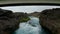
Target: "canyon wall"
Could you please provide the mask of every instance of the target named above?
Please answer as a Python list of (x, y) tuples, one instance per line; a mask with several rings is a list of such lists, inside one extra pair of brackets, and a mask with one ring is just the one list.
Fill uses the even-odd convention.
[(23, 13), (14, 13), (10, 10), (8, 10), (0, 9), (0, 34), (12, 34), (12, 32), (13, 32), (17, 29), (19, 28), (19, 23), (22, 21), (19, 21), (23, 18), (27, 17), (28, 19), (27, 14)]
[(49, 9), (43, 10), (40, 14), (40, 18), (39, 16), (40, 21), (40, 25), (45, 28), (49, 30), (51, 32), (53, 33), (51, 34), (60, 34), (60, 8), (52, 8), (54, 9)]

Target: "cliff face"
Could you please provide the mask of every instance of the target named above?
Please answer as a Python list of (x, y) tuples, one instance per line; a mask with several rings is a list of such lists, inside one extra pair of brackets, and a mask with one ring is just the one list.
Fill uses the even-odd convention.
[(41, 26), (46, 28), (50, 30), (52, 33), (53, 34), (60, 34), (60, 8), (55, 8), (53, 9), (47, 9), (43, 11), (40, 13), (40, 18), (39, 16)]
[(22, 16), (23, 18), (24, 16), (27, 17), (26, 14), (22, 13), (13, 13), (12, 11), (8, 10), (6, 10), (0, 9), (0, 34), (10, 34), (16, 30), (19, 26), (19, 24)]

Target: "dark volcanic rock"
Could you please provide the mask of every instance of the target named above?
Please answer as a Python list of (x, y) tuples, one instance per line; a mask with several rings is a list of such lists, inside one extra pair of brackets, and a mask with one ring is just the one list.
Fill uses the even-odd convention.
[(39, 18), (41, 23), (40, 23), (42, 27), (44, 27), (48, 29), (53, 33), (51, 34), (60, 34), (60, 8), (55, 8), (53, 9), (47, 9), (43, 11), (40, 13), (40, 17)]
[(13, 13), (12, 11), (8, 10), (6, 10), (0, 9), (0, 34), (12, 34), (12, 32), (14, 32), (19, 26), (21, 16), (24, 17), (25, 17), (27, 16), (23, 13)]

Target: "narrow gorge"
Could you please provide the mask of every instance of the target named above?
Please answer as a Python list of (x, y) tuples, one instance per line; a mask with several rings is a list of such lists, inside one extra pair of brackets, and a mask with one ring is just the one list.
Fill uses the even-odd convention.
[(27, 14), (29, 13), (19, 12), (14, 12), (10, 10), (8, 10), (0, 9), (0, 34), (60, 34), (60, 8), (53, 8), (51, 9), (46, 9), (40, 12), (35, 12), (31, 13)]

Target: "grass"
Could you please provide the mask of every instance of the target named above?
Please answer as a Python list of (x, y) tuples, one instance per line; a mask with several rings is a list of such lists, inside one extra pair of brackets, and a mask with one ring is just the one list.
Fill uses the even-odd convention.
[(21, 22), (26, 22), (31, 19), (28, 17), (23, 17), (25, 18), (21, 18), (20, 21)]

